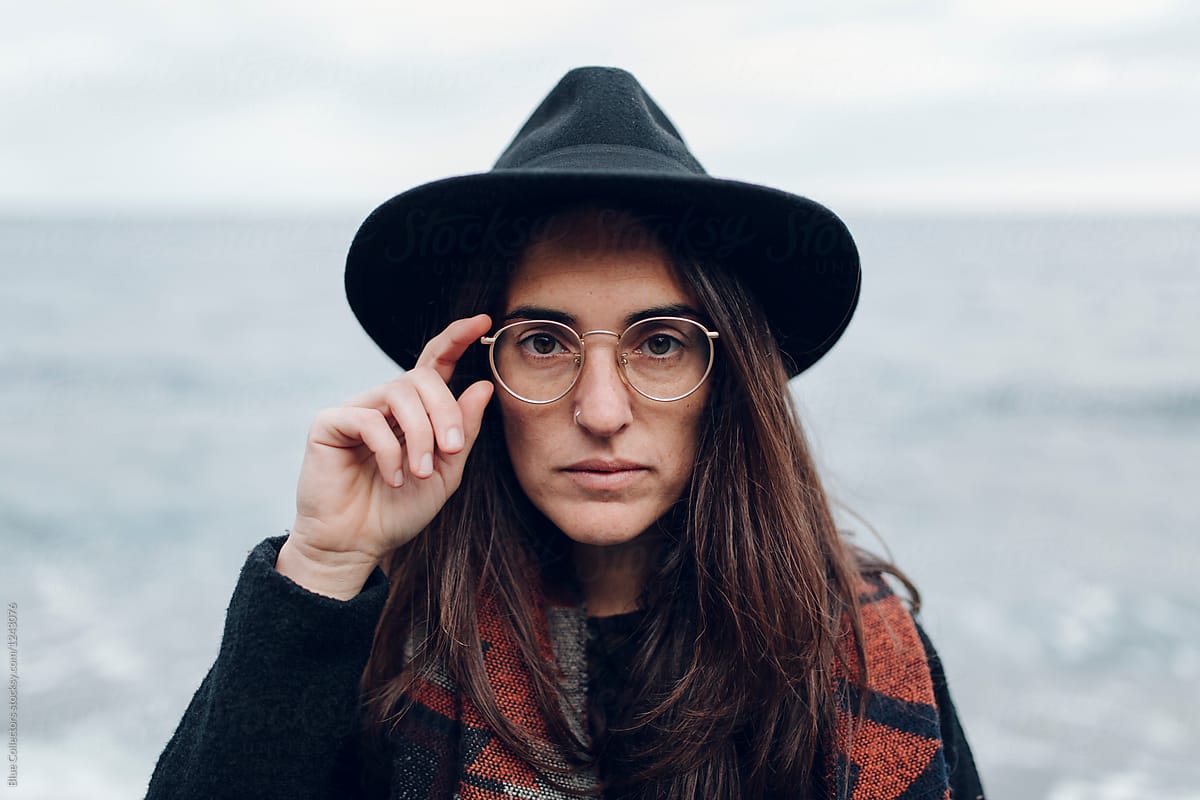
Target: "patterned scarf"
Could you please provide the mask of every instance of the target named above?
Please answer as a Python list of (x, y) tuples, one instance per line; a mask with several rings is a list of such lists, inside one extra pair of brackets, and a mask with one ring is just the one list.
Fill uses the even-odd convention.
[[(825, 765), (830, 800), (950, 800), (933, 687), (923, 646), (909, 613), (879, 575), (868, 575), (859, 586), (865, 652), (873, 683), (866, 716), (859, 719), (860, 673), (855, 665), (848, 671), (836, 662), (831, 673), (838, 709)], [(473, 800), (516, 797), (534, 800), (565, 800), (573, 796), (555, 788), (529, 764), (517, 758), (485, 724), (475, 705), (442, 671), (421, 682), (412, 695), (413, 704), (393, 738), (392, 800), (421, 800), (452, 797)], [(549, 737), (546, 723), (538, 712), (530, 678), (494, 604), (481, 600), (479, 623), (485, 667), (501, 712), (545, 740)], [(558, 663), (563, 681), (565, 710), (575, 732), (582, 737), (586, 690), (586, 618), (581, 608), (549, 606), (546, 610), (544, 651)], [(584, 773), (557, 780), (565, 785), (597, 794), (595, 775)], [(546, 753), (549, 763), (566, 768), (566, 755), (552, 750)], [(843, 636), (853, 636), (847, 621)]]

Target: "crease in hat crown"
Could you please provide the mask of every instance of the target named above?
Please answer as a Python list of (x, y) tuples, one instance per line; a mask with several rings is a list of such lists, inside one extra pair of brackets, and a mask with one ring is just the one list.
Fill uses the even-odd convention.
[(598, 170), (663, 171), (706, 176), (706, 171), (689, 150), (675, 126), (632, 74), (624, 70), (605, 67), (580, 67), (568, 72), (535, 110), (493, 166), (495, 170)]

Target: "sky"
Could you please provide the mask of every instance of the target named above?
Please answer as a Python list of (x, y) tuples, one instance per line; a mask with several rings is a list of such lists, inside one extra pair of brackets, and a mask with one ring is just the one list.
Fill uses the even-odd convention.
[(720, 3), (625, 2), (385, 3), (260, 0), (49, 2), (11, 4), (0, 40), (0, 215), (244, 212), (359, 213), (410, 187), (439, 177), (487, 170), (540, 99), (573, 65), (604, 64), (630, 69), (676, 124), (710, 174), (762, 183), (817, 199), (835, 209), (890, 212), (1196, 213), (1200, 206), (1200, 5), (1192, 0), (989, 0)]

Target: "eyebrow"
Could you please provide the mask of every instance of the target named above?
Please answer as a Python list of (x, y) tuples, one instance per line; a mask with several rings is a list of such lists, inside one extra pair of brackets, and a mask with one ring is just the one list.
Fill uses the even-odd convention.
[[(702, 321), (704, 315), (690, 305), (684, 304), (668, 304), (639, 310), (624, 316), (623, 325), (627, 327), (637, 322), (654, 317), (684, 317)], [(504, 322), (526, 319), (541, 319), (553, 321), (572, 326), (577, 325), (577, 317), (563, 311), (545, 307), (529, 305), (522, 305), (514, 308), (505, 315)]]

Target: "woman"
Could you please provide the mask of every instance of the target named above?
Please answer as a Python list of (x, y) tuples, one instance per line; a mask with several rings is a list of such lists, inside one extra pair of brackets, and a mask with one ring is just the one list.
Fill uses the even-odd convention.
[(222, 649), (160, 761), (149, 790), (152, 797), (782, 797), (982, 797), (933, 648), (880, 576), (890, 569), (844, 542), (836, 529), (787, 392), (787, 380), (829, 351), (858, 302), (859, 272), (853, 241), (837, 217), (813, 202), (762, 187), (708, 178), (665, 116), (629, 73), (591, 67), (570, 72), (538, 108), (490, 173), (427, 184), (386, 202), (363, 224), (350, 250), (346, 279), (348, 298), (365, 330), (407, 373), (315, 418), (301, 471), (295, 522), (288, 536), (269, 539), (251, 553), (231, 603)]

